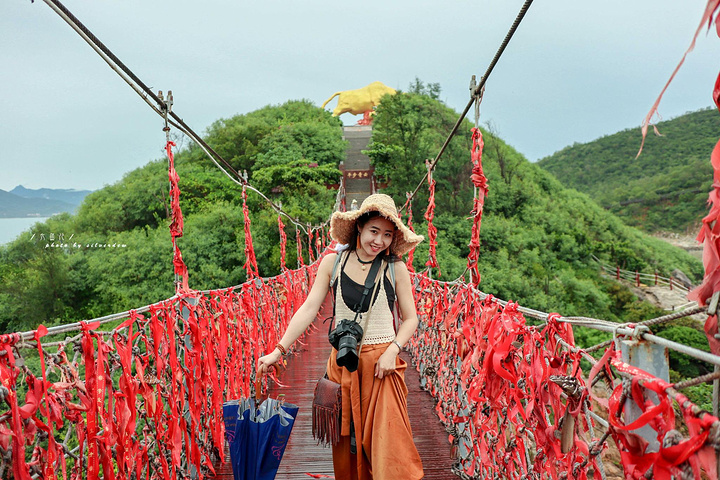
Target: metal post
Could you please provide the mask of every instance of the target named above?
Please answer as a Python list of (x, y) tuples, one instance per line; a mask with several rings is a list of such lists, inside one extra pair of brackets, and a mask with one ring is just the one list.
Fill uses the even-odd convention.
[(669, 279), (669, 284), (670, 290), (673, 290), (673, 280), (672, 275)]
[(639, 287), (640, 285), (640, 280), (639, 273), (636, 269), (635, 276), (636, 286)]
[[(669, 380), (669, 360), (667, 348), (650, 342), (639, 340), (624, 340), (620, 342), (623, 361), (668, 382)], [(638, 429), (631, 431), (648, 441), (647, 452), (658, 452), (660, 447), (657, 437), (658, 433), (648, 425), (646, 425)], [(639, 418), (642, 412), (630, 396), (625, 402), (624, 410), (626, 423), (630, 423)], [(656, 393), (645, 390), (645, 395), (654, 402), (659, 402)]]
[(616, 280), (620, 281), (620, 269), (618, 265), (616, 268)]
[[(720, 379), (713, 380), (713, 414), (716, 418), (720, 412)], [(720, 451), (716, 451), (716, 461), (718, 478), (720, 478)], [(714, 372), (716, 373), (720, 370), (720, 366), (716, 365), (714, 367)]]
[[(716, 418), (720, 412), (720, 379), (713, 380), (713, 414)], [(720, 370), (720, 366), (716, 365), (714, 367), (714, 372), (716, 373)]]
[[(194, 480), (199, 478), (199, 476), (195, 465), (187, 457), (186, 472), (187, 478)], [(186, 351), (192, 351), (194, 346), (190, 334), (186, 334), (183, 339)], [(187, 423), (190, 424), (191, 420), (190, 406), (187, 400), (183, 400), (185, 405), (183, 415)], [(181, 303), (181, 307), (180, 312), (184, 322), (188, 321), (190, 314), (190, 309)], [(185, 381), (185, 386), (188, 391), (191, 387), (191, 383), (195, 377), (199, 372), (193, 371), (190, 378), (186, 374)], [(185, 297), (188, 304), (195, 306), (199, 303), (199, 297)], [(183, 356), (182, 363), (185, 368), (187, 365), (187, 354)]]
[(656, 270), (655, 275), (655, 286), (659, 285), (658, 284), (658, 274)]

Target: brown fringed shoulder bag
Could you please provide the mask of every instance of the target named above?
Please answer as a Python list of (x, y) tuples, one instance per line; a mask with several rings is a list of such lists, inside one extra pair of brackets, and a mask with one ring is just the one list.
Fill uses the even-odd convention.
[(312, 410), (312, 433), (314, 438), (321, 444), (325, 446), (335, 445), (340, 441), (341, 419), (341, 385), (330, 380), (325, 375), (318, 382), (315, 388)]

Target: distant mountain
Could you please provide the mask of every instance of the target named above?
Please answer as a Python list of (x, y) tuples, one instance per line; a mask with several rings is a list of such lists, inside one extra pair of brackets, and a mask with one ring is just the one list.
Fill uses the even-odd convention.
[(36, 189), (28, 189), (20, 185), (19, 185), (9, 192), (11, 193), (24, 198), (43, 198), (43, 199), (60, 201), (72, 205), (77, 206), (81, 204), (83, 200), (91, 191), (87, 190), (61, 189), (50, 189), (46, 188)]
[(641, 141), (640, 128), (629, 129), (582, 144), (575, 144), (539, 161), (538, 165), (552, 173), (565, 185), (587, 194), (605, 208), (619, 216), (628, 224), (650, 232), (662, 231), (681, 232), (694, 229), (707, 211), (706, 203), (713, 180), (710, 155), (720, 135), (720, 115), (716, 109), (710, 108), (680, 116), (656, 125), (662, 136), (655, 136), (650, 128), (642, 155), (635, 159)]
[(81, 191), (66, 189), (27, 189), (22, 186), (17, 186), (10, 192), (0, 190), (0, 218), (17, 218), (38, 216), (44, 217), (63, 212), (73, 212), (90, 191)]

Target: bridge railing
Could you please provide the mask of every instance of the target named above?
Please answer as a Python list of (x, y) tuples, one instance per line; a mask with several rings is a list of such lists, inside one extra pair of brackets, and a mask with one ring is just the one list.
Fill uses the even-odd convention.
[(24, 480), (39, 478), (109, 479), (200, 478), (212, 471), (212, 465), (224, 451), (222, 401), (249, 395), (256, 359), (276, 343), (293, 313), (304, 300), (317, 268), (317, 263), (270, 278), (254, 279), (235, 287), (210, 291), (191, 291), (149, 306), (85, 322), (22, 333), (0, 335), (0, 399), (9, 410), (0, 417), (0, 478)]
[[(686, 387), (718, 378), (717, 373), (693, 381), (671, 384), (624, 361), (620, 346), (622, 340), (659, 344), (715, 365), (720, 365), (720, 357), (657, 337), (650, 333), (648, 326), (703, 311), (698, 308), (633, 325), (629, 325), (588, 318), (567, 318), (520, 307), (514, 303), (501, 301), (461, 282), (439, 282), (416, 274), (417, 306), (421, 326), (410, 347), (424, 387), (437, 399), (436, 412), (448, 431), (456, 453), (456, 473), (462, 478), (605, 478), (603, 459), (609, 436), (615, 440), (626, 475), (636, 478), (649, 475), (659, 478), (700, 478), (700, 471), (717, 472), (716, 450), (720, 447), (720, 423), (717, 418), (693, 404), (679, 390)], [(584, 351), (575, 346), (571, 324), (611, 332), (615, 339)], [(650, 429), (657, 444), (647, 449), (648, 441), (640, 439), (641, 427)], [(582, 372), (581, 359), (587, 360), (592, 367), (588, 375)], [(541, 320), (541, 325), (528, 325), (526, 317)], [(686, 433), (681, 435), (675, 426), (676, 417)], [(598, 361), (588, 351), (603, 352)], [(639, 410), (633, 414), (633, 400)]]
[[(318, 263), (268, 279), (256, 279), (233, 288), (180, 295), (140, 309), (72, 325), (0, 337), (0, 373), (3, 383), (2, 398), (10, 408), (0, 419), (0, 478), (49, 478), (67, 469), (71, 478), (173, 478), (207, 474), (222, 447), (221, 400), (249, 394), (255, 359), (275, 343), (290, 317), (304, 299)], [(667, 343), (642, 328), (680, 316), (675, 314), (632, 326), (592, 319), (566, 318), (525, 308), (490, 296), (463, 282), (439, 282), (422, 275), (412, 275), (418, 291), (417, 308), (422, 325), (410, 344), (424, 387), (438, 399), (436, 413), (447, 428), (456, 453), (456, 473), (463, 478), (604, 477), (602, 458), (611, 435), (619, 446), (625, 470), (645, 475), (652, 460), (655, 471), (694, 478), (694, 469), (709, 471), (714, 467), (714, 447), (718, 445), (718, 419), (689, 402), (679, 391), (689, 384), (670, 384), (625, 365), (614, 340), (593, 350), (605, 352), (599, 361), (574, 345), (571, 323), (614, 333), (615, 337)], [(664, 445), (655, 452), (639, 451), (625, 404), (628, 398), (639, 400), (652, 425)], [(672, 342), (665, 345), (719, 366), (719, 358)], [(684, 420), (686, 438), (674, 429), (675, 416)], [(582, 372), (581, 358), (594, 365), (588, 377)], [(529, 325), (527, 317), (543, 320), (541, 325)], [(597, 394), (604, 383), (607, 395)], [(113, 327), (100, 332), (101, 325)]]

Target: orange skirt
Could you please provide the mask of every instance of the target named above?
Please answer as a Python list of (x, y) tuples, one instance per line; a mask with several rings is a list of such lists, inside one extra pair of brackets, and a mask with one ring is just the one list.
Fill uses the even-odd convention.
[[(336, 364), (337, 351), (333, 348), (326, 368), (329, 379), (342, 385), (342, 425), (340, 442), (332, 448), (335, 478), (339, 480), (418, 480), (424, 477), (422, 463), (414, 443), (407, 410), (407, 387), (404, 380), (404, 374), (407, 364), (398, 357), (395, 371), (381, 379), (375, 377), (375, 364), (390, 344), (363, 345), (358, 370), (352, 373)], [(353, 419), (358, 454), (350, 454), (350, 432), (351, 419)]]

